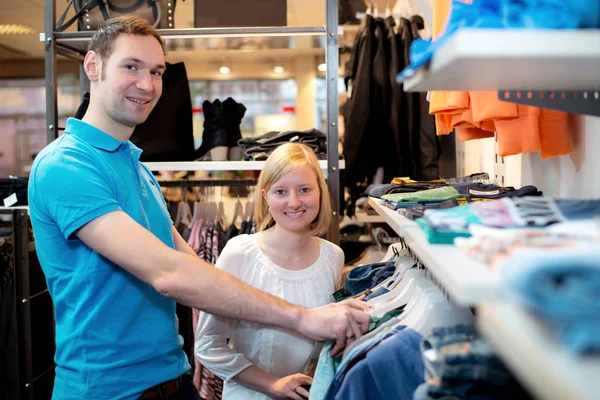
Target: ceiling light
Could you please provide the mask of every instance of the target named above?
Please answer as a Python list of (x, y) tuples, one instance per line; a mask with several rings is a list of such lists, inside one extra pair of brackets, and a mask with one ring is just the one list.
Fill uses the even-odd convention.
[(230, 68), (224, 65), (219, 68), (219, 72), (222, 74), (230, 74), (231, 71)]
[(0, 35), (17, 35), (32, 34), (36, 32), (33, 28), (20, 24), (0, 24)]
[(326, 72), (327, 68), (327, 67), (325, 63), (322, 63), (318, 65), (318, 70), (322, 72)]
[(285, 72), (285, 71), (284, 67), (280, 65), (276, 65), (273, 69), (274, 72), (278, 74), (281, 74)]

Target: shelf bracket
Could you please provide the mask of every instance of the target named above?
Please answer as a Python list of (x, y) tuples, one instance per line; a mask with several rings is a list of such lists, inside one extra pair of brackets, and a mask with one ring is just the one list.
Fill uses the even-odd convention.
[(600, 91), (505, 91), (499, 90), (498, 94), (499, 100), (545, 108), (554, 109), (575, 114), (581, 114), (595, 116), (600, 116)]

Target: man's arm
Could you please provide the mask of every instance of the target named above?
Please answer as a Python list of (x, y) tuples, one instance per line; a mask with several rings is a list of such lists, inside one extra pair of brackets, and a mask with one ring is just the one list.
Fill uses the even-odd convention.
[(176, 226), (172, 226), (172, 231), (175, 248), (178, 251), (187, 254), (191, 256), (196, 257), (197, 255), (194, 251), (183, 238), (179, 233), (175, 227)]
[(191, 249), (185, 249), (184, 242), (177, 232), (176, 246), (185, 251), (177, 251), (167, 246), (122, 211), (114, 211), (99, 217), (82, 227), (76, 234), (84, 243), (102, 255), (154, 287), (157, 291), (183, 304), (191, 306), (216, 315), (274, 325), (294, 330), (304, 335), (318, 340), (335, 339), (339, 348), (343, 348), (347, 336), (358, 336), (368, 328), (369, 316), (365, 311), (367, 306), (361, 302), (352, 302), (340, 303), (309, 310), (289, 303), (251, 287), (232, 276), (215, 268), (196, 256)]

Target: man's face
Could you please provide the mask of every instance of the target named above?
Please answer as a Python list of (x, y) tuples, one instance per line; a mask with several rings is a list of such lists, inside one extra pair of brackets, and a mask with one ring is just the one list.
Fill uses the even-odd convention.
[(127, 34), (120, 34), (113, 44), (113, 52), (107, 59), (103, 60), (101, 77), (97, 84), (97, 97), (106, 116), (110, 118), (115, 122), (130, 127), (134, 127), (144, 122), (158, 101), (162, 93), (162, 75), (165, 69), (165, 61), (162, 48), (156, 38), (149, 36), (143, 36)]

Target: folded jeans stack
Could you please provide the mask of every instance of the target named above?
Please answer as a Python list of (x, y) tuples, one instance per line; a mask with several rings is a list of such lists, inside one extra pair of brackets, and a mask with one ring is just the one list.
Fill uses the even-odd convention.
[(437, 399), (454, 400), (458, 399), (469, 400), (525, 399), (529, 397), (490, 348), (478, 335), (472, 325), (457, 325), (453, 326), (435, 328), (431, 334), (421, 342), (421, 351), (425, 368), (425, 382), (418, 387), (414, 394), (413, 400), (428, 400)]
[(237, 142), (243, 149), (243, 156), (245, 160), (252, 161), (261, 161), (266, 160), (273, 150), (282, 144), (290, 142), (305, 144), (313, 150), (318, 159), (322, 160), (326, 159), (326, 135), (316, 129), (312, 129), (307, 131), (295, 131), (269, 132), (260, 136), (254, 137), (246, 137)]
[(379, 262), (361, 265), (360, 265), (351, 270), (347, 276), (344, 284), (343, 293), (339, 291), (334, 294), (334, 298), (338, 301), (361, 294), (371, 294), (364, 292), (377, 285), (386, 279), (392, 276), (396, 268), (393, 262)]
[(548, 324), (557, 340), (576, 355), (600, 354), (600, 305), (597, 300), (597, 296), (600, 291), (600, 236), (594, 240), (584, 239), (557, 242), (554, 247), (532, 248), (523, 248), (503, 260), (497, 267), (505, 289), (505, 293), (536, 314)]

